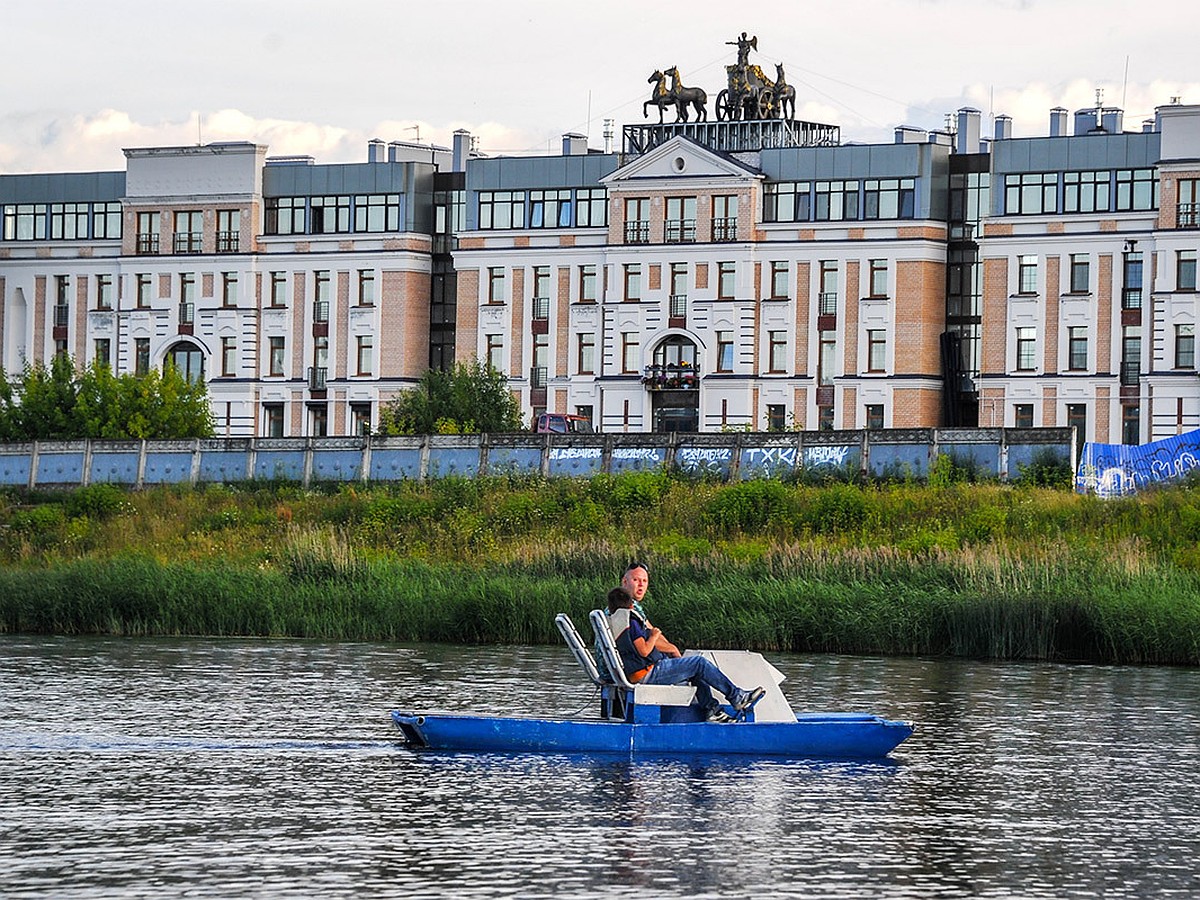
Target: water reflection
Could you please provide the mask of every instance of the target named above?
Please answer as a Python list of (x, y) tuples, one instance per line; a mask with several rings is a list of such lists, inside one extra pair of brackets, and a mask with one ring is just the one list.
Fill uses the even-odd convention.
[(918, 732), (888, 761), (862, 763), (759, 759), (469, 755), (413, 751), (400, 744), (386, 717), (391, 707), (521, 713), (528, 702), (552, 716), (593, 708), (591, 694), (564, 648), (310, 645), (293, 642), (38, 639), (6, 637), (0, 648), (0, 852), (5, 897), (190, 896), (646, 896), (958, 897), (984, 895), (1034, 897), (1197, 894), (1200, 680), (1196, 671), (797, 656), (773, 660), (788, 677), (784, 690), (798, 710), (869, 710), (918, 721)]

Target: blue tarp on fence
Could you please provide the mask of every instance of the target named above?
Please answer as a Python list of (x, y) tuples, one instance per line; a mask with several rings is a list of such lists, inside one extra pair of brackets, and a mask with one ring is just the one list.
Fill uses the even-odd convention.
[(1128, 495), (1153, 484), (1161, 484), (1179, 479), (1200, 466), (1200, 430), (1138, 446), (1091, 443), (1085, 443), (1076, 476), (1076, 490), (1080, 493), (1091, 493), (1107, 498)]

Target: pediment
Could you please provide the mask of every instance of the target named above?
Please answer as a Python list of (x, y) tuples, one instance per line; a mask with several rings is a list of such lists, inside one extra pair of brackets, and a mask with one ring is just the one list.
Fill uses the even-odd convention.
[(713, 151), (685, 137), (677, 136), (650, 150), (604, 177), (600, 181), (611, 188), (630, 181), (694, 179), (730, 179), (748, 180), (761, 176), (758, 172), (728, 157)]

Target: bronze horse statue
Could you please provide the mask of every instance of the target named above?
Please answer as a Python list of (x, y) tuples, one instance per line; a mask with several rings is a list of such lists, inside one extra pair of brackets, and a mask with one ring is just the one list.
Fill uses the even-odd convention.
[(776, 64), (777, 78), (774, 86), (775, 108), (786, 120), (794, 120), (795, 114), (795, 99), (796, 93), (794, 87), (786, 83), (783, 64)]
[(672, 66), (662, 74), (672, 77), (672, 85), (668, 95), (673, 97), (677, 111), (677, 121), (689, 122), (688, 105), (693, 107), (697, 115), (697, 121), (707, 121), (707, 112), (706, 108), (707, 96), (705, 91), (698, 87), (686, 87), (682, 85), (677, 67)]
[(676, 106), (676, 100), (674, 92), (667, 89), (666, 84), (666, 74), (656, 69), (646, 81), (656, 86), (652, 89), (651, 98), (643, 104), (643, 117), (648, 118), (648, 107), (653, 105), (658, 107), (660, 118), (660, 124), (664, 123), (663, 112), (664, 108)]

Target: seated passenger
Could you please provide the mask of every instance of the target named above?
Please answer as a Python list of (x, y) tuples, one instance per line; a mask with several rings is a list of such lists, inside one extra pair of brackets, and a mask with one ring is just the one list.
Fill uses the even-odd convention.
[(695, 687), (697, 702), (705, 712), (707, 719), (714, 722), (729, 722), (734, 720), (721, 708), (709, 689), (714, 689), (726, 696), (735, 710), (741, 712), (752, 707), (766, 692), (761, 686), (749, 691), (736, 687), (710, 660), (700, 656), (680, 657), (673, 644), (666, 640), (659, 628), (647, 628), (636, 615), (631, 614), (633, 601), (628, 591), (618, 586), (608, 593), (609, 624), (627, 679), (632, 683), (667, 685), (689, 683)]

